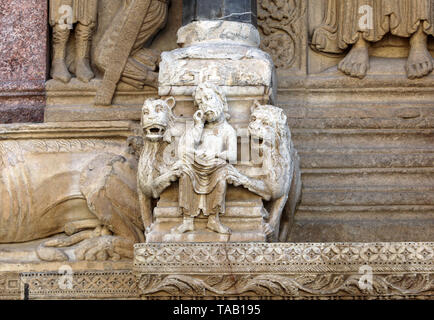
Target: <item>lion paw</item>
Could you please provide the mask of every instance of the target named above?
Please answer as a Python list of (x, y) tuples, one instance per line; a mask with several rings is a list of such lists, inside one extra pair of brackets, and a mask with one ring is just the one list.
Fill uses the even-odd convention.
[(76, 260), (96, 261), (106, 261), (108, 260), (117, 261), (123, 258), (133, 258), (133, 242), (126, 239), (114, 236), (102, 236), (97, 238), (88, 239), (82, 242), (74, 249), (74, 253)]

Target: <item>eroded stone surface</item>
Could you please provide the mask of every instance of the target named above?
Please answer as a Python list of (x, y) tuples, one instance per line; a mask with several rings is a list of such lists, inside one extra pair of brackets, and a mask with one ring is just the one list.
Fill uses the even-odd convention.
[(100, 260), (132, 258), (132, 245), (136, 242), (144, 240), (142, 222), (140, 216), (136, 185), (136, 158), (128, 153), (126, 139), (122, 136), (131, 132), (131, 123), (82, 123), (76, 126), (69, 124), (13, 125), (1, 129), (0, 156), (1, 221), (3, 226), (0, 230), (0, 243), (30, 242), (41, 239), (47, 239), (34, 249), (18, 248), (9, 253), (0, 254), (0, 260), (14, 259), (14, 251), (18, 261), (26, 259), (26, 252), (37, 261)]
[[(139, 293), (144, 297), (165, 298), (174, 296), (187, 298), (217, 298), (258, 297), (291, 299), (298, 298), (335, 298), (356, 297), (360, 299), (369, 298), (390, 298), (404, 295), (408, 297), (420, 295), (431, 299), (433, 294), (432, 275), (432, 266), (433, 243), (408, 243), (315, 243), (293, 244), (236, 243), (220, 244), (141, 244), (135, 246), (134, 272), (138, 279)], [(371, 287), (360, 285), (366, 278), (369, 269)]]
[(3, 1), (0, 5), (0, 77), (0, 123), (23, 122), (41, 122), (43, 118), (43, 108), (45, 104), (44, 86), (47, 70), (47, 63), (46, 59), (47, 53), (47, 1), (33, 0), (14, 0), (12, 1)]

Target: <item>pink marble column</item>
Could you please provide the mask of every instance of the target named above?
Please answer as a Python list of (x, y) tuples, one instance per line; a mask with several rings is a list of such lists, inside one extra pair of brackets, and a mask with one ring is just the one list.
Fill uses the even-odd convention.
[(42, 122), (45, 102), (45, 83), (48, 68), (47, 57), (48, 47), (47, 0), (0, 0), (0, 123), (25, 122)]

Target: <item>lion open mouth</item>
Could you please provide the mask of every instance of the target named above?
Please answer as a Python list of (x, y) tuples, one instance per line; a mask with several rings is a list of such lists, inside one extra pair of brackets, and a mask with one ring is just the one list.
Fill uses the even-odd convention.
[(146, 137), (154, 139), (163, 137), (166, 131), (166, 129), (164, 126), (156, 124), (143, 128), (143, 132), (144, 131)]

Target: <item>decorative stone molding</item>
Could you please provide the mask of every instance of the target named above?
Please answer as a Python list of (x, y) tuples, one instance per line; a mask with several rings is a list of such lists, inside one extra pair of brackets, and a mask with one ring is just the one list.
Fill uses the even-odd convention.
[(306, 0), (284, 1), (258, 0), (258, 28), (260, 32), (262, 41), (260, 48), (271, 55), (274, 63), (278, 71), (289, 70), (298, 70), (306, 72), (302, 69), (306, 67), (305, 50), (307, 43), (307, 32), (306, 28), (307, 24), (306, 17), (308, 4)]
[[(269, 299), (434, 299), (434, 243), (303, 243), (295, 244), (235, 243), (217, 244), (205, 243), (139, 244), (135, 246), (135, 260), (132, 268), (124, 264), (110, 264), (111, 271), (96, 271), (91, 268), (91, 263), (72, 264), (72, 287), (61, 287), (63, 275), (58, 272), (59, 264), (47, 265), (47, 272), (15, 272), (5, 271), (0, 273), (0, 299), (118, 299), (158, 299), (177, 298), (200, 299), (228, 299), (232, 298)], [(372, 270), (371, 282), (367, 270)]]
[(163, 53), (160, 65), (159, 82), (159, 94), (163, 96), (174, 95), (191, 95), (198, 84), (203, 82), (210, 81), (221, 87), (227, 95), (235, 97), (240, 96), (263, 96), (267, 101), (273, 93), (274, 77), (274, 66), (271, 57), (266, 53), (259, 49), (259, 35), (257, 30), (250, 24), (228, 21), (198, 21), (181, 28), (178, 32), (178, 42), (184, 47), (172, 51)]
[(21, 298), (32, 299), (104, 299), (126, 299), (137, 298), (137, 284), (136, 277), (128, 270), (119, 271), (87, 271), (77, 272), (72, 274), (72, 286), (69, 290), (67, 286), (62, 289), (59, 285), (63, 276), (57, 272), (37, 272), (33, 273), (29, 272), (21, 274)]
[[(140, 295), (144, 297), (174, 297), (195, 298), (228, 297), (283, 298), (287, 299), (312, 298), (380, 298), (389, 299), (397, 296), (410, 298), (419, 297), (432, 298), (434, 294), (434, 243), (314, 243), (286, 244), (282, 243), (268, 244), (261, 243), (193, 244), (140, 244), (135, 246), (134, 272), (138, 275)], [(365, 287), (359, 284), (365, 274), (362, 267), (372, 270), (372, 286)]]

